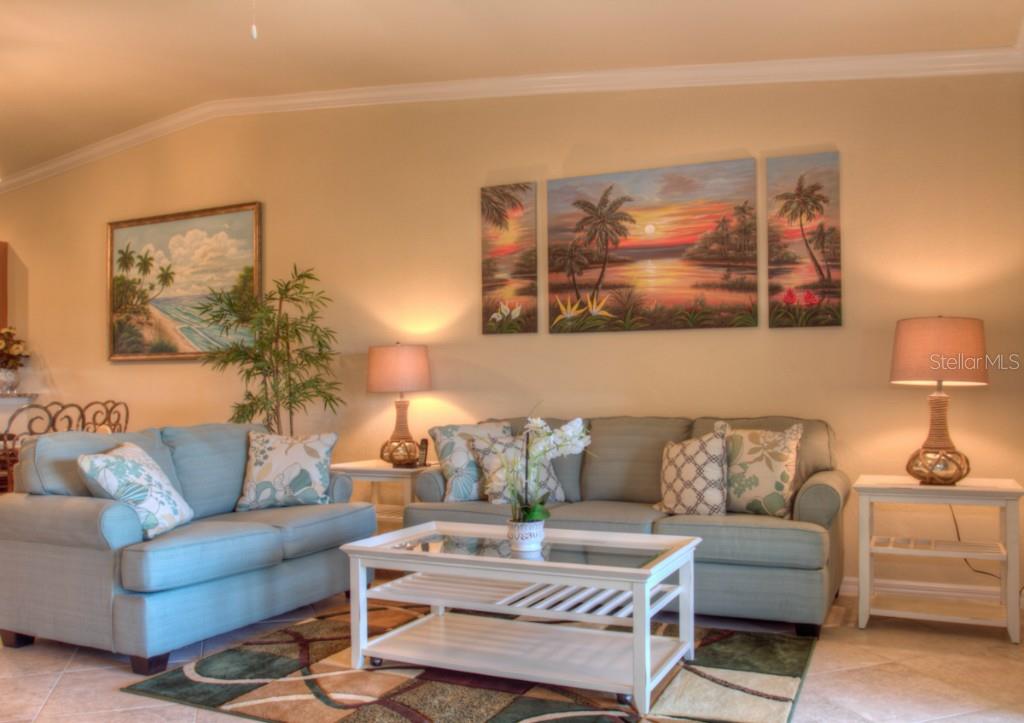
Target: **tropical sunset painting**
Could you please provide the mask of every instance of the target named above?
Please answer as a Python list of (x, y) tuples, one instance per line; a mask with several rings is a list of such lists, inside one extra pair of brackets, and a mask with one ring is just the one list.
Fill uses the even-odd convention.
[(733, 160), (556, 180), (548, 183), (548, 219), (550, 332), (554, 333), (625, 331), (757, 326), (756, 176), (754, 159)]
[(842, 324), (841, 290), (841, 241), (839, 207), (839, 156), (836, 151), (813, 154), (768, 158), (767, 163), (767, 185), (770, 212), (768, 228), (769, 268), (769, 327), (838, 326)]
[(240, 299), (247, 299), (259, 291), (260, 203), (243, 205), (110, 223), (108, 252), (110, 303), (110, 359), (118, 360), (194, 359), (229, 342), (249, 337), (246, 330), (226, 338), (223, 331), (204, 322), (196, 308), (207, 299), (211, 291), (229, 290)]
[(535, 183), (514, 183), (481, 188), (483, 315), (483, 333), (488, 334), (537, 332), (537, 191)]

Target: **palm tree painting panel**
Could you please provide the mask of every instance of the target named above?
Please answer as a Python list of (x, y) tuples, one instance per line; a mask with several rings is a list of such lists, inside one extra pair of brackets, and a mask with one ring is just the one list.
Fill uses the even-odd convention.
[(548, 223), (550, 332), (561, 333), (684, 329), (757, 326), (757, 291), (756, 172), (753, 158), (724, 161), (556, 180), (548, 183)]
[(537, 185), (533, 182), (506, 184), (481, 188), (483, 315), (483, 334), (525, 333), (537, 331)]
[(197, 359), (204, 353), (248, 336), (244, 330), (230, 337), (202, 321), (196, 310), (213, 291), (231, 291), (241, 308), (260, 290), (261, 207), (258, 202), (109, 223), (108, 239), (109, 336), (111, 361), (174, 360)]
[(839, 156), (837, 151), (771, 158), (767, 159), (767, 185), (770, 213), (768, 225), (769, 273), (769, 327), (838, 326), (842, 324), (840, 218), (839, 211)]

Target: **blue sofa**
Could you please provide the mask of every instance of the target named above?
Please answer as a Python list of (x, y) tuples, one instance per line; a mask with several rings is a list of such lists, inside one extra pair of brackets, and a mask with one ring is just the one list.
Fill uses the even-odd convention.
[[(41, 436), (24, 444), (15, 474), (15, 493), (0, 496), (0, 628), (5, 646), (16, 647), (33, 642), (35, 636), (131, 655), (133, 671), (146, 675), (165, 669), (170, 650), (285, 612), (349, 589), (348, 559), (338, 546), (376, 533), (374, 508), (366, 503), (349, 503), (353, 482), (346, 475), (333, 475), (329, 491), (332, 504), (233, 512), (245, 477), (249, 425), (212, 424), (109, 435), (69, 432)], [(77, 456), (106, 451), (123, 442), (139, 444), (162, 468), (195, 511), (194, 521), (146, 542), (136, 513), (123, 502), (91, 497), (79, 475)]]
[[(695, 554), (695, 612), (708, 615), (794, 622), (800, 634), (817, 635), (843, 578), (842, 513), (851, 488), (847, 475), (837, 468), (833, 430), (825, 421), (773, 416), (726, 419), (733, 427), (781, 431), (798, 422), (805, 427), (798, 452), (792, 517), (787, 519), (751, 514), (729, 514), (718, 516), (668, 515), (652, 507), (661, 498), (660, 477), (664, 443), (708, 434), (720, 417), (609, 417), (589, 419), (592, 443), (585, 454), (554, 460), (553, 470), (566, 492), (567, 502), (551, 504), (551, 517), (545, 525), (553, 528), (689, 535), (703, 538)], [(415, 483), (418, 502), (405, 508), (404, 525), (410, 526), (429, 521), (445, 521), (502, 524), (509, 518), (509, 506), (480, 501), (444, 502), (445, 481), (440, 472), (433, 470), (419, 474)], [(508, 419), (515, 432), (521, 430), (525, 419)], [(547, 420), (555, 426), (564, 420)]]

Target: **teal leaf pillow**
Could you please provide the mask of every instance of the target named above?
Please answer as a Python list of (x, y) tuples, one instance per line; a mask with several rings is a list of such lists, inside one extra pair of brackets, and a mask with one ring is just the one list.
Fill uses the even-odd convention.
[(236, 507), (237, 512), (274, 507), (323, 504), (330, 502), (327, 492), (330, 481), (330, 461), (333, 449), (338, 440), (338, 435), (333, 433), (308, 436), (300, 438), (250, 431), (248, 455), (243, 491)]
[(161, 467), (140, 447), (131, 443), (125, 443), (104, 454), (84, 455), (79, 456), (78, 463), (85, 484), (93, 496), (118, 500), (132, 507), (139, 518), (146, 540), (152, 539), (192, 520), (195, 512), (174, 487)]
[(474, 501), (484, 499), (485, 495), (482, 486), (482, 474), (470, 447), (472, 439), (491, 436), (512, 436), (512, 429), (510, 424), (503, 422), (496, 422), (473, 425), (448, 425), (431, 428), (428, 432), (433, 441), (442, 473), (446, 481), (446, 489), (444, 501)]
[(728, 484), (727, 507), (729, 512), (751, 513), (786, 518), (790, 517), (798, 449), (803, 430), (803, 424), (795, 424), (781, 432), (762, 430), (743, 430), (727, 429), (726, 448), (728, 464)]

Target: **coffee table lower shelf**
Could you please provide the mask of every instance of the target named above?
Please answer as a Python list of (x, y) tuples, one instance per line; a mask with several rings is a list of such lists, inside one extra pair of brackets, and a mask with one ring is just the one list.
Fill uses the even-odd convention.
[[(369, 641), (363, 655), (414, 665), (443, 668), (480, 674), (626, 694), (633, 694), (633, 662), (634, 640), (631, 632), (585, 628), (453, 613), (432, 614)], [(688, 651), (692, 643), (662, 636), (651, 636), (650, 649), (652, 689)]]

